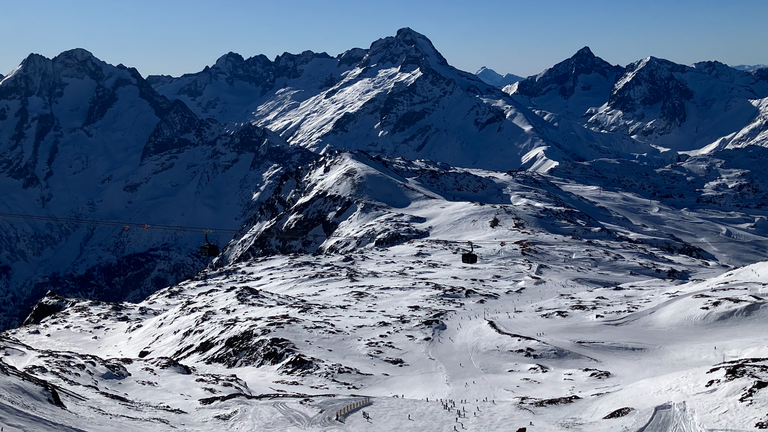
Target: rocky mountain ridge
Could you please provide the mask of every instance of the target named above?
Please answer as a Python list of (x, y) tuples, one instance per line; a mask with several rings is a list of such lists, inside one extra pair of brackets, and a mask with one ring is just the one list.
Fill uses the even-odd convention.
[[(654, 151), (651, 147), (618, 137), (583, 130), (573, 134), (571, 124), (554, 125), (531, 112), (496, 88), (483, 82), (475, 76), (452, 67), (425, 36), (407, 28), (399, 30), (397, 35), (373, 42), (369, 49), (352, 49), (332, 58), (328, 55), (304, 52), (294, 74), (284, 75), (254, 73), (251, 77), (240, 79), (234, 71), (246, 67), (224, 68), (228, 62), (260, 62), (265, 70), (274, 70), (286, 55), (276, 57), (274, 65), (261, 57), (245, 60), (229, 53), (208, 70), (176, 78), (149, 78), (156, 90), (170, 99), (182, 100), (200, 116), (213, 116), (221, 121), (250, 122), (274, 131), (290, 143), (316, 151), (331, 149), (364, 151), (384, 156), (433, 159), (462, 166), (473, 166), (503, 170), (536, 167), (544, 170), (562, 157), (592, 159), (598, 155), (611, 157)], [(186, 90), (190, 86), (200, 89), (190, 96)], [(275, 80), (265, 80), (265, 76), (276, 76)]]
[[(28, 305), (50, 288), (65, 294), (114, 300), (139, 299), (164, 286), (195, 274), (206, 262), (195, 253), (203, 235), (152, 228), (138, 233), (87, 221), (109, 220), (151, 225), (178, 225), (238, 229), (238, 221), (250, 212), (259, 192), (268, 186), (271, 178), (286, 169), (291, 170), (315, 156), (290, 146), (272, 132), (249, 124), (234, 128), (211, 119), (200, 119), (179, 101), (171, 101), (156, 93), (134, 69), (108, 65), (81, 49), (65, 52), (51, 60), (32, 54), (0, 85), (0, 182), (3, 186), (3, 213), (64, 218), (83, 222), (38, 222), (28, 218), (3, 218), (0, 257), (4, 270), (1, 287), (3, 303), (1, 327), (18, 324)], [(226, 242), (226, 231), (214, 236)]]
[[(525, 97), (521, 102), (533, 109), (564, 116), (593, 130), (616, 132), (631, 136), (636, 140), (679, 151), (709, 150), (707, 146), (715, 144), (721, 148), (729, 145), (719, 140), (733, 140), (734, 134), (744, 136), (743, 131), (763, 127), (751, 123), (764, 115), (761, 110), (762, 102), (768, 95), (768, 81), (761, 71), (740, 71), (715, 61), (697, 63), (691, 66), (676, 64), (667, 60), (650, 57), (623, 67), (610, 65), (584, 48), (569, 59), (538, 75), (504, 88), (507, 93)], [(751, 143), (761, 145), (761, 139)]]

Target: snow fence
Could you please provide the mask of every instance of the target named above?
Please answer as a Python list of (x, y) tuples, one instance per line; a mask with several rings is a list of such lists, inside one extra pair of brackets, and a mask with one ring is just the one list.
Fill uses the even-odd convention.
[(347, 415), (352, 412), (358, 409), (372, 404), (372, 401), (370, 397), (366, 397), (359, 401), (351, 403), (345, 406), (341, 409), (337, 411), (335, 416), (335, 420), (343, 422)]

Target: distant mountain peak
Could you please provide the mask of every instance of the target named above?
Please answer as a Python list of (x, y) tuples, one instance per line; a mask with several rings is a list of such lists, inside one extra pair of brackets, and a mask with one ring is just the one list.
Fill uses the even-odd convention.
[(757, 64), (753, 65), (739, 65), (733, 66), (733, 68), (739, 70), (747, 72), (749, 72), (761, 69), (768, 69), (768, 64)]
[(653, 56), (649, 56), (645, 58), (632, 63), (625, 68), (628, 70), (639, 70), (643, 68), (661, 68), (673, 72), (682, 72), (690, 68), (685, 65), (679, 64), (669, 60)]
[(437, 50), (429, 39), (425, 36), (407, 27), (398, 30), (396, 36), (383, 38), (376, 41), (371, 44), (368, 54), (361, 62), (364, 65), (372, 63), (397, 63), (404, 55), (409, 58), (404, 64), (416, 64), (421, 65), (423, 60), (436, 63), (432, 66), (447, 66), (448, 62)]
[(585, 46), (579, 50), (572, 56), (537, 75), (527, 78), (519, 83), (516, 93), (531, 97), (538, 97), (556, 89), (563, 99), (569, 99), (579, 86), (579, 77), (595, 74), (602, 76), (611, 85), (624, 69), (622, 67), (612, 65), (601, 58), (594, 55), (589, 47)]
[(410, 40), (415, 40), (418, 36), (424, 37), (424, 36), (408, 27), (400, 28), (396, 33), (397, 38), (405, 41)]
[(577, 51), (572, 57), (572, 58), (583, 57), (588, 57), (592, 58), (596, 57), (588, 46), (584, 46), (584, 47)]
[(60, 53), (58, 56), (54, 57), (54, 60), (68, 60), (78, 62), (82, 62), (91, 59), (95, 58), (91, 52), (85, 49), (81, 48), (77, 48), (69, 50)]
[(232, 52), (227, 52), (229, 53), (225, 54), (218, 58), (213, 67), (218, 67), (222, 68), (229, 64), (235, 63), (236, 64), (242, 64), (245, 60), (240, 54)]
[(15, 75), (18, 73), (33, 73), (33, 72), (41, 69), (46, 68), (50, 65), (50, 59), (39, 54), (31, 53), (22, 61), (17, 69), (13, 73), (8, 75)]
[(513, 84), (522, 80), (524, 78), (509, 73), (503, 76), (492, 69), (483, 66), (474, 74), (487, 84), (497, 87), (502, 87)]

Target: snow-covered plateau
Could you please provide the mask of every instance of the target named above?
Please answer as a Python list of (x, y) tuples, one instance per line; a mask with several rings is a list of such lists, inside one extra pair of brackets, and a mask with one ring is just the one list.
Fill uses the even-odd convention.
[[(334, 56), (309, 52), (245, 59), (231, 52), (201, 72), (180, 77), (142, 76), (133, 68), (106, 64), (80, 48), (50, 59), (34, 54), (0, 80), (0, 339), (0, 426), (4, 431), (247, 430), (300, 431), (740, 431), (768, 429), (768, 261), (768, 74), (765, 69), (738, 70), (713, 61), (686, 66), (651, 57), (623, 67), (609, 64), (585, 48), (550, 69), (500, 89), (451, 66), (424, 35), (403, 28), (394, 35)], [(196, 254), (207, 227), (222, 253), (211, 262)]]

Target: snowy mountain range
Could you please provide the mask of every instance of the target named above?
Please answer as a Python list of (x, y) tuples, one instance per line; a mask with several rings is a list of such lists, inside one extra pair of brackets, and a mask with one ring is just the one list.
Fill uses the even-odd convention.
[(625, 67), (613, 66), (597, 57), (586, 46), (572, 57), (539, 74), (505, 88), (506, 93), (524, 96), (526, 106), (566, 117), (594, 131), (617, 132), (630, 135), (634, 140), (678, 151), (710, 151), (713, 147), (723, 148), (753, 144), (763, 145), (765, 99), (768, 95), (768, 75), (762, 70), (747, 72), (736, 70), (716, 61), (697, 63), (691, 67), (652, 57), (637, 61)]
[(31, 302), (51, 288), (64, 294), (109, 300), (140, 299), (160, 288), (195, 274), (206, 262), (194, 250), (203, 240), (203, 235), (180, 230), (156, 230), (153, 224), (232, 229), (211, 236), (226, 242), (252, 210), (261, 192), (269, 189), (270, 180), (315, 158), (314, 154), (289, 146), (273, 132), (252, 125), (230, 126), (211, 119), (201, 120), (181, 102), (171, 101), (156, 93), (134, 69), (103, 63), (83, 49), (65, 52), (51, 60), (32, 54), (0, 84), (0, 165), (3, 196), (2, 213), (87, 220), (110, 220), (149, 225), (149, 229), (124, 230), (122, 226), (2, 218), (1, 255), (4, 270), (0, 290), (3, 301), (2, 327), (17, 325)]
[[(767, 427), (765, 320), (765, 248), (768, 241), (768, 78), (764, 69), (741, 71), (713, 61), (686, 66), (651, 57), (624, 66), (610, 65), (586, 47), (544, 72), (500, 88), (485, 80), (492, 70), (467, 73), (451, 66), (426, 37), (408, 28), (337, 56), (311, 52), (247, 58), (231, 52), (200, 72), (179, 77), (141, 75), (135, 69), (103, 63), (81, 48), (48, 59), (33, 53), (0, 82), (0, 328), (0, 424), (7, 430), (452, 430), (702, 430), (750, 430)], [(211, 261), (197, 254), (207, 228), (223, 251)], [(461, 262), (469, 252), (478, 256), (476, 265)]]

